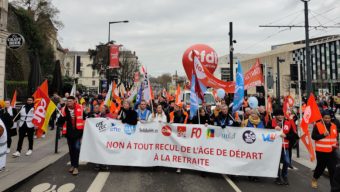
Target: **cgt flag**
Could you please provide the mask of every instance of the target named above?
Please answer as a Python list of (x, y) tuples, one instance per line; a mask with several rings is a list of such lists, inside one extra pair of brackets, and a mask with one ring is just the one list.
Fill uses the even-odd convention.
[(44, 92), (39, 88), (38, 89), (36, 92), (37, 92), (37, 96), (39, 96), (40, 100), (34, 111), (34, 114), (32, 122), (38, 129), (43, 131), (47, 133), (49, 121), (52, 114), (55, 111), (56, 107), (56, 106)]

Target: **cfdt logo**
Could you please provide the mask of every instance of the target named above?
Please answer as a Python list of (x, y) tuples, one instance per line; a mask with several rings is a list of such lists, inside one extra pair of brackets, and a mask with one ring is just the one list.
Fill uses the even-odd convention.
[(206, 134), (207, 138), (214, 138), (215, 136), (215, 130), (213, 129), (208, 128), (207, 131), (207, 136)]
[(115, 123), (111, 123), (110, 131), (113, 132), (121, 132), (121, 129), (118, 127), (117, 127)]
[(192, 138), (200, 138), (202, 134), (202, 129), (200, 128), (192, 128), (191, 137)]
[(186, 137), (186, 127), (184, 126), (178, 126), (177, 129), (177, 136), (180, 137)]
[(170, 126), (166, 125), (162, 127), (161, 131), (164, 136), (170, 136), (172, 131)]
[(262, 134), (262, 138), (264, 142), (273, 142), (274, 141), (276, 137), (276, 133), (272, 133), (268, 134)]
[(124, 129), (125, 134), (130, 135), (134, 134), (136, 130), (136, 125), (133, 125), (125, 124)]
[(243, 139), (246, 143), (251, 144), (255, 142), (256, 140), (256, 136), (254, 132), (250, 130), (248, 130), (244, 132), (243, 135)]
[(96, 126), (100, 133), (101, 132), (102, 132), (106, 131), (107, 127), (105, 123), (103, 122), (105, 121), (102, 121), (97, 123), (96, 122)]

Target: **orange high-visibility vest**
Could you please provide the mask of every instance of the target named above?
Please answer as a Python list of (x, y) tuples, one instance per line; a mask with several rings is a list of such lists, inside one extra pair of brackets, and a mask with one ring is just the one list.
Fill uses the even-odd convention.
[[(184, 111), (183, 110), (183, 114), (185, 117), (183, 124), (187, 124), (188, 117), (188, 113)], [(174, 111), (169, 114), (170, 118), (170, 122), (173, 122), (174, 120)]]
[[(333, 146), (334, 148), (337, 144), (337, 129), (335, 124), (331, 123), (331, 127), (330, 130), (329, 135), (324, 138), (317, 141), (315, 141), (315, 150), (319, 152), (322, 152), (329, 153), (333, 151)], [(317, 129), (320, 134), (324, 134), (326, 132), (326, 128), (322, 122), (318, 122), (316, 125)]]
[[(79, 130), (83, 130), (84, 128), (83, 112), (83, 108), (82, 105), (78, 104), (75, 104), (75, 106), (74, 111), (76, 120), (75, 124), (75, 128)], [(66, 122), (63, 126), (62, 133), (64, 136), (67, 133)], [(61, 110), (62, 113), (65, 118), (66, 115), (65, 108), (64, 106)]]

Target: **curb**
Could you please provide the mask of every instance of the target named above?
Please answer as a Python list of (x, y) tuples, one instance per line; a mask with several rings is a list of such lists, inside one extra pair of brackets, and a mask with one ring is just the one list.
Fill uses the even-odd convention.
[(6, 179), (10, 182), (6, 182), (6, 183), (1, 185), (0, 187), (0, 191), (15, 191), (15, 190), (18, 186), (26, 181), (32, 176), (38, 173), (57, 161), (68, 153), (67, 146), (68, 145), (65, 145), (60, 148), (59, 149), (59, 153), (51, 155), (49, 155), (41, 159), (35, 163), (29, 168), (30, 172), (26, 174), (13, 174), (6, 176)]

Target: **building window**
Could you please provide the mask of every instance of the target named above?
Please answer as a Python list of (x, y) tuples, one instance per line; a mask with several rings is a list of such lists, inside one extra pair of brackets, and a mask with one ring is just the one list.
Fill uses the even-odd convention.
[(94, 69), (92, 72), (92, 76), (93, 78), (96, 74), (96, 71)]
[(68, 69), (70, 67), (70, 63), (68, 61), (66, 65)]
[(69, 70), (66, 71), (66, 76), (69, 76)]
[(79, 71), (79, 77), (82, 77), (83, 76), (82, 71)]
[(92, 81), (92, 86), (95, 86), (96, 84), (95, 80)]

